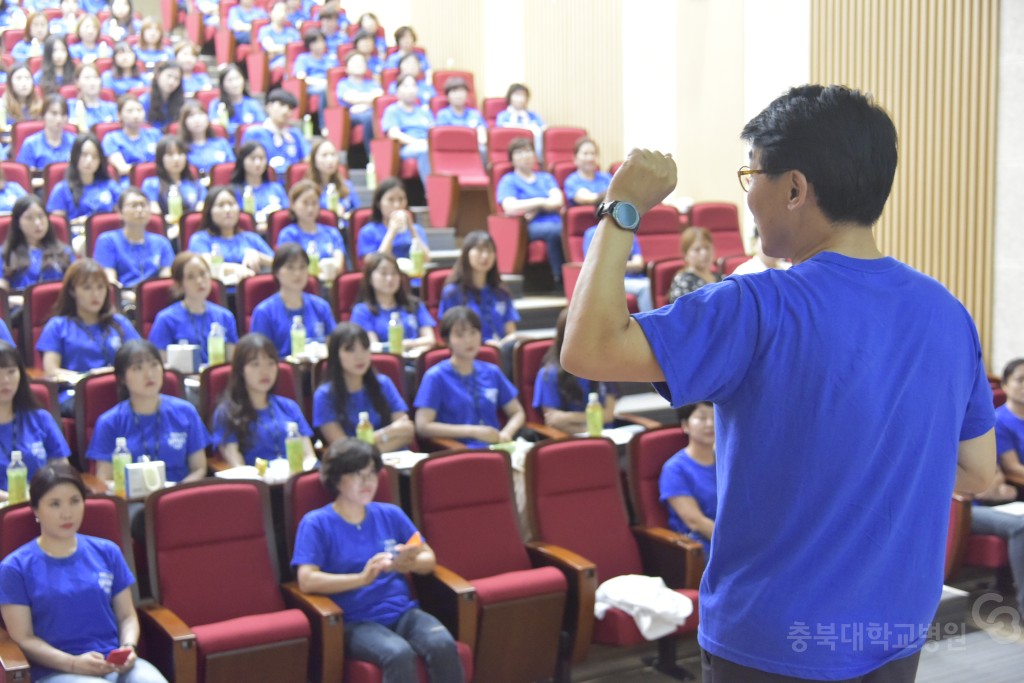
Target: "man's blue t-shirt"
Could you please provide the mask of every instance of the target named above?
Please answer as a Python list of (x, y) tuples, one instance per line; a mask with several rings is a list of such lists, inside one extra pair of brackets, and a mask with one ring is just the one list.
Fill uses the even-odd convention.
[[(381, 416), (374, 407), (365, 387), (359, 391), (350, 393), (346, 403), (344, 416), (339, 416), (335, 409), (333, 387), (329, 382), (318, 387), (314, 393), (313, 404), (313, 426), (317, 428), (331, 422), (338, 422), (346, 433), (352, 437), (355, 433), (355, 426), (359, 423), (359, 412), (367, 412), (369, 419), (375, 430), (382, 428), (385, 424)], [(382, 374), (376, 374), (383, 395), (390, 409), (389, 415), (396, 412), (408, 412), (408, 406), (389, 377)]]
[[(655, 386), (675, 407), (702, 399), (715, 402), (719, 504), (710, 560), (701, 582), (699, 643), (708, 652), (739, 664), (789, 676), (831, 679), (857, 677), (921, 649), (942, 588), (949, 503), (955, 480), (959, 442), (986, 434), (994, 425), (991, 393), (974, 324), (964, 307), (939, 283), (890, 258), (864, 261), (825, 251), (783, 273), (773, 271), (724, 280), (679, 299), (671, 306), (636, 316), (667, 381)], [(834, 627), (840, 638), (816, 638)], [(875, 624), (877, 638), (862, 636)]]
[(111, 461), (118, 437), (126, 437), (128, 448), (136, 460), (143, 455), (149, 456), (150, 460), (164, 461), (167, 481), (180, 482), (190, 473), (188, 456), (207, 447), (210, 443), (210, 437), (196, 408), (186, 400), (162, 394), (157, 412), (149, 415), (134, 414), (129, 400), (124, 400), (102, 414), (97, 420), (95, 430), (86, 455), (88, 459), (96, 461)]
[[(285, 443), (287, 435), (287, 422), (296, 422), (301, 436), (313, 437), (313, 431), (297, 403), (291, 399), (271, 394), (268, 398), (269, 404), (267, 408), (257, 411), (257, 418), (249, 424), (248, 450), (244, 451), (242, 455), (247, 465), (254, 465), (257, 457), (269, 460), (286, 456)], [(220, 405), (214, 413), (212, 437), (212, 446), (219, 448), (227, 444), (240, 442), (237, 436), (230, 431), (224, 406)]]
[(104, 267), (115, 270), (121, 284), (126, 287), (132, 287), (158, 274), (163, 268), (170, 268), (175, 256), (174, 250), (168, 238), (146, 231), (144, 235), (144, 241), (140, 243), (130, 243), (122, 230), (113, 230), (99, 234), (94, 249), (94, 259)]
[[(402, 544), (416, 532), (416, 528), (400, 508), (390, 504), (372, 502), (367, 505), (365, 519), (358, 527), (344, 520), (330, 504), (307, 513), (299, 523), (292, 561), (292, 566), (312, 565), (329, 574), (358, 574), (371, 556), (384, 551), (387, 543)], [(407, 610), (417, 607), (417, 603), (411, 596), (408, 582), (404, 575), (394, 571), (381, 573), (370, 585), (329, 596), (344, 610), (346, 623), (373, 622), (392, 627)]]
[(287, 170), (291, 165), (305, 161), (309, 157), (310, 144), (298, 129), (289, 128), (280, 133), (275, 133), (263, 125), (247, 128), (239, 144), (250, 141), (259, 142), (265, 149), (268, 159), (269, 166), (277, 173), (280, 178), (284, 178)]
[[(436, 411), (435, 422), (458, 425), (486, 425), (500, 430), (499, 412), (508, 402), (518, 397), (518, 391), (495, 364), (476, 360), (473, 364), (473, 372), (469, 375), (460, 375), (450, 360), (446, 360), (434, 365), (424, 374), (414, 402), (416, 408), (430, 408)], [(471, 448), (487, 447), (484, 442), (466, 438), (458, 439)]]
[[(0, 604), (24, 605), (31, 609), (33, 633), (56, 649), (75, 655), (91, 652), (108, 653), (120, 646), (118, 623), (112, 605), (112, 598), (135, 582), (120, 549), (112, 541), (78, 534), (76, 552), (65, 558), (54, 558), (45, 554), (34, 539), (17, 549), (0, 563)], [(56, 671), (34, 663), (31, 668), (32, 679), (37, 680)]]
[(686, 449), (681, 449), (664, 463), (659, 480), (659, 498), (667, 507), (669, 528), (682, 534), (687, 534), (703, 543), (706, 557), (710, 547), (710, 541), (702, 535), (690, 529), (668, 502), (669, 498), (685, 496), (694, 498), (702, 514), (712, 520), (716, 517), (717, 502), (716, 473), (714, 464), (706, 465), (699, 463), (690, 457)]

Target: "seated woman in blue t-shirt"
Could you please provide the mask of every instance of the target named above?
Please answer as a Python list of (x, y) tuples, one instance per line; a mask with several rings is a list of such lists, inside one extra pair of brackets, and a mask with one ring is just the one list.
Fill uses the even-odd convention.
[(60, 241), (53, 230), (41, 199), (33, 194), (21, 197), (15, 204), (12, 212), (10, 225), (0, 261), (0, 287), (8, 291), (18, 291), (40, 282), (60, 280), (68, 267), (74, 260), (74, 254), (70, 246)]
[(148, 198), (137, 187), (128, 187), (118, 200), (118, 210), (123, 222), (123, 228), (104, 232), (99, 235), (94, 246), (94, 257), (104, 268), (112, 284), (127, 288), (134, 287), (144, 281), (154, 277), (168, 277), (174, 256), (174, 250), (168, 238), (148, 231), (147, 226), (151, 215)]
[(399, 258), (409, 258), (412, 244), (415, 240), (424, 254), (424, 263), (430, 259), (426, 233), (422, 226), (414, 222), (408, 210), (408, 201), (404, 186), (400, 179), (392, 177), (381, 181), (373, 194), (371, 220), (360, 229), (357, 244), (357, 253), (361, 259), (375, 252), (387, 253)]
[(169, 215), (168, 194), (173, 186), (176, 189), (181, 199), (181, 209), (182, 215), (193, 212), (202, 211), (207, 194), (207, 189), (196, 177), (188, 161), (187, 146), (179, 136), (165, 136), (156, 144), (156, 175), (143, 180), (141, 188), (149, 201), (152, 213), (165, 216)]
[(182, 298), (158, 312), (149, 334), (149, 339), (161, 352), (162, 357), (166, 360), (166, 350), (168, 345), (182, 341), (199, 346), (202, 364), (209, 364), (209, 342), (212, 326), (218, 323), (223, 333), (225, 345), (225, 360), (229, 362), (238, 339), (236, 319), (231, 311), (220, 305), (208, 300), (212, 286), (212, 275), (209, 263), (199, 255), (186, 251), (175, 256), (170, 269), (176, 295)]
[(564, 308), (558, 317), (554, 342), (543, 359), (543, 364), (536, 377), (534, 386), (533, 407), (542, 410), (546, 425), (570, 434), (585, 432), (587, 428), (585, 409), (591, 392), (597, 392), (604, 410), (604, 425), (610, 425), (613, 421), (617, 396), (606, 384), (576, 377), (565, 371), (560, 362), (561, 351), (564, 339), (568, 308)]
[(665, 462), (659, 480), (660, 500), (667, 505), (670, 529), (690, 536), (701, 541), (707, 554), (714, 529), (717, 504), (715, 457), (715, 438), (714, 407), (711, 402), (702, 401), (684, 406), (678, 410), (681, 428), (688, 438), (688, 445)]
[(430, 348), (435, 342), (434, 329), (437, 325), (423, 302), (408, 291), (408, 287), (394, 256), (377, 251), (366, 258), (363, 267), (363, 277), (360, 284), (358, 300), (351, 312), (351, 320), (365, 330), (372, 342), (387, 342), (389, 325), (392, 316), (397, 314), (403, 329), (403, 349)]
[(179, 134), (188, 148), (188, 161), (197, 168), (200, 174), (207, 175), (215, 164), (235, 162), (235, 154), (229, 141), (225, 138), (214, 135), (209, 116), (198, 101), (188, 101), (181, 108), (179, 119)]
[(328, 339), (327, 371), (324, 381), (315, 391), (313, 401), (313, 426), (320, 430), (325, 443), (330, 444), (342, 439), (355, 437), (360, 412), (366, 412), (373, 427), (375, 444), (382, 451), (393, 451), (407, 448), (414, 436), (414, 426), (408, 415), (408, 406), (388, 375), (376, 373), (371, 363), (370, 339), (365, 330), (354, 322), (339, 323)]
[[(140, 633), (131, 588), (135, 581), (119, 547), (109, 540), (79, 534), (85, 511), (86, 489), (77, 472), (69, 465), (57, 464), (44, 467), (31, 480), (28, 499), (39, 523), (40, 535), (6, 557), (0, 565), (0, 612), (11, 639), (19, 645), (31, 664), (31, 680), (117, 680), (123, 683), (167, 683), (156, 667), (135, 655)], [(117, 665), (105, 660), (108, 654), (123, 647), (130, 650), (123, 664)]]
[(272, 393), (278, 378), (278, 353), (273, 343), (262, 334), (252, 333), (241, 337), (235, 349), (228, 386), (214, 415), (212, 432), (213, 442), (222, 458), (231, 466), (254, 465), (257, 457), (266, 460), (286, 457), (285, 444), (289, 422), (295, 422), (303, 441), (306, 458), (315, 457), (311, 438), (313, 433), (297, 402)]
[[(54, 308), (55, 315), (47, 321), (36, 344), (36, 350), (42, 354), (42, 364), (45, 375), (51, 379), (64, 380), (67, 372), (84, 373), (100, 368), (112, 366), (117, 349), (127, 340), (140, 338), (138, 333), (127, 318), (116, 312), (109, 290), (109, 283), (103, 267), (92, 258), (84, 258), (73, 263), (65, 272), (62, 289)], [(60, 396), (62, 416), (72, 417), (74, 413), (73, 395), (64, 390)]]
[(125, 95), (132, 89), (147, 87), (151, 81), (150, 75), (142, 72), (139, 67), (138, 58), (132, 45), (126, 42), (119, 42), (114, 45), (113, 65), (100, 76), (103, 87), (113, 90), (118, 97)]
[(514, 83), (509, 86), (506, 96), (506, 109), (498, 113), (495, 120), (495, 127), (504, 127), (521, 128), (529, 130), (533, 133), (536, 150), (543, 152), (543, 132), (546, 126), (541, 117), (535, 112), (528, 109), (530, 95), (530, 91), (524, 84)]
[(278, 181), (271, 180), (266, 148), (258, 141), (248, 141), (238, 147), (236, 164), (231, 179), (231, 185), (234, 190), (236, 198), (243, 211), (252, 214), (257, 224), (264, 224), (270, 214), (289, 205), (288, 197), (282, 184)]
[(53, 215), (66, 216), (72, 224), (83, 223), (93, 214), (113, 212), (121, 193), (121, 184), (110, 177), (106, 156), (96, 136), (92, 133), (79, 134), (72, 145), (69, 162), (63, 179), (54, 186), (47, 201), (47, 211)]
[(182, 84), (182, 71), (178, 63), (172, 60), (159, 62), (153, 71), (150, 92), (143, 94), (140, 99), (147, 113), (147, 119), (153, 127), (163, 130), (171, 123), (179, 120), (180, 111), (184, 102), (184, 90)]
[(236, 140), (236, 132), (240, 125), (260, 124), (267, 118), (263, 104), (249, 95), (244, 77), (239, 67), (233, 63), (226, 66), (219, 77), (219, 85), (220, 97), (214, 99), (210, 102), (208, 113), (212, 121), (226, 127), (231, 140)]
[(309, 260), (308, 253), (295, 243), (279, 245), (274, 255), (272, 271), (279, 286), (278, 292), (259, 303), (253, 311), (250, 331), (260, 333), (271, 339), (280, 355), (286, 356), (292, 353), (291, 340), (291, 328), (296, 317), (301, 319), (305, 328), (306, 340), (323, 342), (336, 323), (329, 303), (321, 297), (303, 291), (307, 284)]
[(165, 462), (166, 481), (178, 483), (197, 481), (205, 477), (207, 467), (205, 450), (209, 443), (209, 435), (195, 407), (186, 400), (161, 393), (164, 380), (164, 368), (160, 352), (151, 342), (141, 339), (126, 341), (115, 354), (114, 368), (119, 394), (125, 399), (99, 416), (86, 456), (95, 463), (96, 476), (107, 481), (113, 478), (112, 457), (117, 437), (126, 437), (128, 449), (135, 458), (145, 455), (151, 460)]
[(339, 227), (347, 227), (353, 211), (359, 207), (359, 200), (354, 185), (346, 178), (342, 178), (338, 150), (331, 141), (325, 138), (321, 138), (312, 145), (310, 156), (310, 163), (305, 177), (313, 181), (320, 189), (320, 207), (338, 214)]
[[(326, 94), (327, 78), (328, 69), (338, 66), (337, 52), (328, 52), (326, 38), (317, 27), (305, 30), (302, 38), (306, 51), (298, 55), (292, 67), (293, 76), (306, 81), (308, 94), (322, 96)], [(326, 106), (325, 98), (322, 98), (322, 108)]]
[(396, 94), (398, 81), (403, 76), (410, 75), (416, 78), (419, 103), (429, 106), (432, 99), (438, 95), (432, 83), (426, 78), (421, 67), (420, 56), (414, 53), (406, 55), (398, 61), (396, 65), (399, 70), (398, 77), (389, 85), (388, 94)]
[(145, 127), (145, 109), (136, 96), (131, 94), (121, 95), (118, 101), (118, 110), (122, 128), (118, 130), (112, 130), (103, 135), (102, 146), (110, 162), (122, 177), (128, 177), (134, 165), (155, 160), (156, 148), (161, 136), (160, 129)]
[(612, 178), (611, 174), (600, 170), (599, 163), (599, 152), (596, 144), (590, 137), (582, 137), (574, 144), (574, 161), (577, 169), (566, 178), (564, 185), (564, 195), (570, 205), (596, 205), (602, 202)]
[(395, 93), (398, 99), (386, 108), (381, 118), (381, 128), (387, 137), (398, 142), (401, 146), (399, 155), (403, 159), (411, 158), (416, 160), (418, 172), (422, 183), (426, 186), (430, 170), (428, 139), (429, 130), (436, 124), (428, 103), (421, 103), (419, 97), (419, 86), (415, 77), (408, 73), (395, 80)]
[(271, 265), (274, 252), (262, 237), (253, 231), (240, 229), (240, 207), (230, 186), (223, 185), (210, 188), (203, 210), (202, 228), (191, 236), (188, 246), (189, 251), (206, 255), (211, 259), (215, 249), (223, 259), (223, 272), (214, 274), (220, 278), (235, 274), (240, 278), (260, 272)]
[(465, 679), (453, 637), (436, 618), (420, 609), (410, 592), (409, 573), (430, 574), (436, 565), (434, 554), (404, 512), (395, 505), (373, 502), (383, 464), (379, 449), (351, 438), (334, 443), (324, 455), (320, 476), (325, 488), (334, 496), (334, 501), (305, 515), (299, 524), (292, 561), (301, 591), (327, 595), (345, 611), (345, 655), (378, 665), (384, 681), (417, 681), (417, 656), (422, 659), (429, 680), (435, 683), (454, 683)]
[(7, 341), (0, 341), (0, 443), (4, 444), (0, 452), (0, 500), (7, 500), (7, 467), (11, 461), (11, 451), (19, 451), (22, 455), (22, 461), (26, 466), (29, 479), (45, 465), (59, 463), (67, 464), (70, 450), (60, 427), (50, 411), (39, 407), (30, 388), (30, 380), (21, 356), (15, 347)]
[(27, 166), (33, 170), (40, 171), (52, 163), (69, 161), (71, 150), (76, 138), (75, 134), (64, 129), (68, 122), (69, 112), (67, 100), (55, 93), (46, 96), (43, 101), (42, 110), (43, 129), (26, 137), (17, 153), (16, 161)]
[(290, 189), (288, 196), (291, 212), (294, 222), (285, 227), (278, 236), (277, 245), (292, 243), (297, 244), (309, 254), (314, 253), (318, 256), (320, 276), (324, 281), (333, 281), (337, 274), (344, 272), (346, 261), (345, 246), (341, 231), (336, 226), (318, 223), (320, 209), (320, 189), (312, 180), (305, 179), (297, 181)]
[[(474, 311), (466, 307), (458, 306), (447, 311), (441, 319), (440, 335), (451, 350), (451, 357), (430, 368), (423, 376), (414, 404), (417, 410), (415, 418), (417, 434), (427, 439), (436, 438), (456, 439), (473, 448), (514, 440), (525, 421), (525, 414), (516, 389), (497, 366), (476, 359), (481, 345), (481, 320)], [(503, 411), (507, 419), (504, 428), (500, 426), (498, 409)]]
[(520, 319), (509, 292), (502, 282), (497, 267), (496, 246), (488, 231), (471, 231), (463, 240), (460, 256), (447, 280), (442, 292), (438, 315), (443, 317), (450, 308), (457, 306), (467, 306), (476, 312), (482, 322), (482, 333), (484, 342), (499, 345), (506, 340), (511, 340), (516, 331), (516, 324)]

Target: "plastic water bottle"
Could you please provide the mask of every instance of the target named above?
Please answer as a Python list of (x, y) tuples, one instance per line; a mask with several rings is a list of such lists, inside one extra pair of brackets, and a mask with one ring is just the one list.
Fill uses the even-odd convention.
[(312, 119), (310, 114), (306, 114), (303, 118), (302, 130), (304, 136), (307, 140), (312, 138), (314, 131), (314, 127)]
[(114, 485), (114, 494), (121, 497), (126, 497), (126, 466), (133, 461), (133, 457), (126, 444), (126, 437), (117, 437), (115, 443), (115, 449), (112, 455), (112, 465)]
[(328, 183), (325, 190), (328, 210), (336, 214), (339, 214), (339, 196), (337, 186), (333, 183)]
[[(412, 277), (422, 277), (424, 273), (424, 267), (425, 253), (419, 240), (414, 238), (411, 243), (409, 252), (412, 265), (412, 269), (411, 273)], [(414, 232), (414, 228), (410, 228), (410, 233)]]
[(218, 105), (217, 112), (217, 122), (226, 129), (229, 127), (230, 120), (225, 102), (221, 101)]
[(404, 329), (400, 317), (400, 313), (396, 311), (391, 313), (388, 325), (388, 337), (389, 353), (400, 356), (403, 350), (404, 334)]
[(319, 277), (320, 273), (320, 256), (317, 244), (315, 240), (311, 240), (307, 245), (306, 252), (309, 260), (308, 271), (309, 276)]
[(590, 392), (587, 405), (585, 410), (587, 430), (588, 437), (600, 437), (602, 433), (604, 420), (604, 412), (603, 407), (600, 402), (598, 392)]
[(168, 217), (169, 224), (178, 224), (183, 214), (183, 202), (181, 193), (177, 185), (172, 184), (168, 189), (167, 197)]
[(374, 433), (374, 429), (369, 419), (369, 413), (364, 411), (359, 413), (359, 421), (356, 428), (356, 435), (357, 439), (371, 445), (375, 444)]
[(28, 492), (27, 469), (22, 459), (22, 455), (21, 451), (16, 450), (11, 452), (11, 461), (6, 470), (8, 489), (8, 500), (9, 504), (15, 504), (28, 500)]
[(6, 132), (9, 127), (8, 122), (7, 111), (7, 107), (5, 98), (0, 97), (0, 132)]
[(80, 133), (88, 132), (88, 125), (85, 106), (83, 101), (80, 98), (76, 100), (75, 111), (75, 121)]
[(377, 180), (375, 166), (372, 157), (368, 160), (365, 171), (367, 189), (372, 191), (376, 189), (377, 185)]
[(290, 330), (291, 354), (297, 356), (305, 353), (306, 335), (306, 329), (301, 315), (295, 315)]
[(208, 335), (207, 344), (207, 355), (209, 365), (219, 365), (226, 362), (226, 346), (225, 331), (222, 325), (217, 322), (213, 322)]
[(243, 211), (255, 217), (256, 209), (255, 196), (251, 185), (246, 185), (243, 190)]
[(290, 473), (295, 474), (303, 472), (303, 462), (305, 454), (303, 438), (299, 432), (298, 425), (296, 422), (288, 422), (286, 426), (286, 431), (285, 450)]
[(221, 279), (223, 275), (224, 257), (219, 244), (214, 242), (211, 247), (211, 274), (216, 279)]

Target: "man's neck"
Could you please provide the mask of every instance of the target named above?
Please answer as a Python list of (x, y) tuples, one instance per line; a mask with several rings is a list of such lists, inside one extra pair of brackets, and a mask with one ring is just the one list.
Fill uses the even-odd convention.
[(811, 231), (811, 235), (819, 235), (818, 239), (810, 239), (802, 245), (798, 245), (792, 258), (793, 263), (798, 263), (808, 260), (819, 253), (827, 251), (858, 259), (878, 259), (884, 256), (878, 248), (874, 238), (872, 229), (858, 224), (846, 223), (826, 224), (820, 229), (816, 231)]

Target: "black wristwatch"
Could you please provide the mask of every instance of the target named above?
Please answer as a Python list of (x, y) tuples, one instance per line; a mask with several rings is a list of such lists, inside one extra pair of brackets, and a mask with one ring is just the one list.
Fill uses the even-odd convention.
[(634, 205), (628, 202), (622, 201), (602, 202), (598, 207), (597, 216), (599, 220), (606, 215), (610, 216), (615, 223), (622, 229), (635, 233), (638, 228), (640, 220), (640, 214)]

